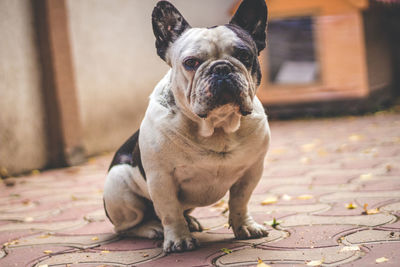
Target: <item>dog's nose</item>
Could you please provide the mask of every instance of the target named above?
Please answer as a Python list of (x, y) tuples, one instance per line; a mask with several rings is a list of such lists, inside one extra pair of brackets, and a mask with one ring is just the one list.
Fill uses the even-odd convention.
[(227, 75), (232, 72), (232, 67), (228, 64), (224, 62), (220, 62), (222, 63), (218, 63), (211, 67), (211, 71), (214, 75), (215, 74), (222, 76)]

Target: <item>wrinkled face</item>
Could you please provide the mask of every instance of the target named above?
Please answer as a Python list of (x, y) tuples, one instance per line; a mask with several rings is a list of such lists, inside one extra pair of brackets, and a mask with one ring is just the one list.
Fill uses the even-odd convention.
[(179, 100), (195, 114), (202, 118), (208, 117), (213, 110), (226, 105), (232, 107), (232, 111), (245, 116), (252, 113), (253, 108), (253, 100), (256, 89), (260, 82), (261, 76), (259, 64), (257, 57), (257, 48), (251, 36), (239, 27), (232, 25), (227, 25), (210, 28), (191, 28), (184, 32), (171, 47), (169, 57), (174, 77), (177, 82), (174, 87), (181, 92), (175, 92), (181, 96)]

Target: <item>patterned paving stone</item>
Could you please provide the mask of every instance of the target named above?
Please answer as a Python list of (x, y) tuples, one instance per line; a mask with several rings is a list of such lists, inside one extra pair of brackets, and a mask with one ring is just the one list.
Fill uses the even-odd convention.
[(219, 258), (215, 261), (216, 266), (233, 266), (256, 265), (258, 257), (266, 263), (306, 264), (307, 262), (314, 261), (321, 261), (321, 263), (327, 266), (332, 265), (338, 265), (353, 261), (361, 257), (364, 253), (360, 251), (345, 251), (341, 252), (341, 247), (337, 246), (331, 247), (309, 249), (299, 249), (293, 250), (271, 249), (247, 248), (235, 251)]
[(200, 248), (194, 251), (187, 252), (183, 253), (178, 253), (170, 254), (164, 257), (158, 259), (152, 262), (145, 263), (141, 266), (145, 267), (160, 266), (188, 267), (189, 266), (213, 266), (213, 260), (218, 257), (225, 254), (235, 250), (236, 249), (244, 248), (243, 244), (231, 243), (209, 243), (201, 245), (200, 244)]
[(22, 212), (30, 210), (36, 207), (37, 205), (37, 203), (30, 201), (26, 200), (25, 202), (23, 201), (19, 203), (8, 205), (3, 205), (5, 206), (0, 205), (0, 212), (3, 213), (18, 212)]
[(354, 245), (358, 245), (372, 243), (398, 242), (400, 241), (400, 232), (381, 230), (367, 229), (369, 230), (364, 230), (353, 233), (345, 236), (342, 242), (345, 244)]
[[(339, 244), (338, 240), (344, 233), (353, 232), (357, 229), (366, 229), (364, 228), (356, 228), (353, 226), (345, 225), (341, 225), (333, 227), (330, 225), (317, 225), (312, 227), (306, 226), (299, 226), (293, 227), (286, 229), (289, 233), (288, 237), (274, 244), (274, 246), (278, 246), (282, 248), (289, 249), (307, 248), (326, 247), (335, 246)], [(267, 243), (266, 246), (270, 246)], [(263, 247), (264, 245), (259, 246)]]
[(258, 239), (240, 240), (235, 239), (233, 233), (223, 233), (207, 232), (195, 233), (192, 235), (199, 240), (201, 244), (214, 243), (230, 243), (228, 242), (237, 243), (241, 243), (251, 245), (258, 245), (267, 243), (276, 242), (283, 239), (288, 237), (288, 232), (273, 229), (269, 231), (268, 236), (263, 238)]
[(37, 235), (19, 239), (17, 243), (8, 245), (7, 248), (17, 248), (27, 246), (50, 245), (68, 247), (73, 247), (83, 249), (95, 247), (105, 243), (108, 243), (119, 239), (115, 234), (109, 233), (111, 234), (89, 235), (72, 235), (74, 236), (53, 234), (44, 233), (44, 234)]
[(96, 247), (96, 250), (101, 251), (131, 251), (147, 249), (158, 248), (162, 247), (162, 240), (152, 240), (139, 238), (125, 237), (126, 238), (122, 237), (118, 240), (113, 242), (102, 244), (98, 247)]
[[(259, 256), (267, 264), (278, 266), (302, 266), (320, 263), (324, 266), (376, 266), (376, 258), (386, 257), (388, 261), (380, 264), (387, 266), (398, 266), (400, 242), (400, 178), (400, 113), (377, 116), (272, 122), (271, 127), (274, 136), (263, 177), (251, 198), (249, 210), (257, 222), (270, 224), (275, 219), (275, 229), (269, 226), (269, 236), (261, 239), (245, 240), (236, 240), (231, 229), (227, 227), (228, 215), (228, 194), (216, 205), (196, 209), (192, 214), (199, 219), (206, 231), (194, 234), (201, 242), (200, 248), (191, 252), (167, 255), (161, 253), (162, 241), (133, 238), (119, 238), (114, 234), (112, 224), (106, 219), (102, 206), (102, 192), (106, 170), (113, 155), (91, 159), (83, 166), (42, 172), (34, 175), (9, 179), (0, 184), (0, 243), (8, 243), (0, 253), (0, 266), (37, 266), (41, 265), (76, 266), (129, 266), (133, 265), (152, 266), (255, 266)], [(378, 208), (378, 214), (363, 215), (365, 203), (368, 209)], [(357, 205), (353, 210), (346, 207), (349, 203)], [(271, 197), (275, 197), (275, 201), (260, 203)], [(53, 251), (48, 255), (43, 251)]]
[(352, 184), (341, 184), (337, 185), (326, 185), (318, 186), (320, 185), (312, 186), (313, 185), (307, 186), (299, 185), (295, 186), (295, 185), (282, 186), (276, 187), (270, 190), (270, 192), (278, 194), (294, 194), (298, 193), (307, 194), (321, 194), (329, 192), (348, 191), (357, 189), (358, 185)]
[[(398, 253), (398, 250), (394, 249), (394, 243), (385, 243), (383, 244), (368, 244), (363, 246), (367, 251), (363, 257), (351, 263), (340, 265), (346, 267), (354, 266), (377, 267), (381, 266), (384, 267), (398, 267), (400, 260), (400, 253)], [(379, 259), (384, 262), (379, 263), (375, 262)]]
[(42, 260), (33, 266), (38, 267), (41, 265), (49, 265), (47, 266), (55, 265), (78, 264), (84, 264), (88, 263), (100, 265), (108, 265), (129, 266), (140, 264), (144, 262), (151, 261), (156, 259), (164, 255), (164, 254), (161, 248), (157, 248), (153, 249), (148, 249), (133, 251), (109, 251), (95, 252), (97, 251), (89, 252), (81, 252), (79, 251), (70, 253), (58, 254), (44, 260)]
[(7, 250), (7, 256), (0, 260), (0, 265), (6, 267), (33, 266), (38, 260), (51, 257), (59, 253), (63, 253), (75, 250), (67, 247), (40, 246), (39, 247), (25, 247), (10, 249)]
[(395, 202), (397, 203), (391, 203), (393, 204), (386, 205), (380, 208), (380, 210), (390, 212), (400, 212), (400, 202)]
[(367, 192), (337, 192), (322, 196), (320, 199), (321, 202), (329, 203), (331, 202), (347, 200), (352, 200), (360, 198), (380, 198), (395, 199), (400, 198), (400, 191), (382, 191), (378, 192), (371, 191)]
[(86, 224), (76, 228), (69, 228), (62, 230), (58, 231), (58, 233), (60, 233), (70, 235), (74, 234), (79, 235), (96, 235), (101, 234), (112, 233), (114, 232), (114, 228), (112, 224), (107, 220), (108, 221), (98, 222), (89, 222), (85, 220)]
[(57, 209), (52, 210), (38, 211), (19, 213), (6, 213), (0, 214), (0, 220), (5, 221), (31, 222), (35, 221), (53, 216), (59, 214), (60, 214), (61, 210)]
[(74, 221), (65, 221), (49, 223), (44, 222), (40, 223), (12, 223), (0, 226), (0, 232), (9, 231), (21, 231), (25, 230), (38, 231), (52, 232), (56, 232), (68, 229), (81, 227), (87, 223), (83, 220), (76, 220)]
[(280, 225), (283, 227), (289, 227), (305, 225), (344, 225), (365, 226), (372, 227), (390, 223), (395, 222), (397, 218), (390, 214), (381, 214), (355, 216), (328, 216), (310, 215), (306, 215), (300, 214), (292, 216), (286, 218), (282, 218), (282, 222)]
[(251, 209), (252, 212), (261, 212), (269, 214), (270, 213), (276, 213), (289, 212), (298, 213), (296, 212), (303, 213), (321, 213), (329, 210), (331, 207), (330, 205), (322, 203), (314, 203), (316, 204), (296, 205), (268, 205), (264, 206), (260, 204), (256, 206), (252, 206)]

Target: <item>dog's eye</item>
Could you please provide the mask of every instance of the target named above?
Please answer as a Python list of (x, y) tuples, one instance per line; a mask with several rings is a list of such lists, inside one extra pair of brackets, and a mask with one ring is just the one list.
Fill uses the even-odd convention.
[(250, 54), (246, 51), (244, 50), (240, 50), (236, 53), (235, 57), (243, 63), (244, 65), (249, 66), (251, 62), (252, 58)]
[(202, 62), (199, 59), (191, 57), (189, 58), (185, 60), (184, 60), (183, 64), (186, 70), (191, 71), (195, 70), (200, 66)]

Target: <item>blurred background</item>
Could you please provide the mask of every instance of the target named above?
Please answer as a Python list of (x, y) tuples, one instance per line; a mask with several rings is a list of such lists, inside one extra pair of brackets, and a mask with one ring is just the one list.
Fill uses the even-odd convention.
[[(151, 23), (151, 12), (157, 0), (0, 0), (0, 175), (4, 177), (37, 169), (74, 165), (82, 162), (89, 157), (114, 150), (138, 128), (148, 103), (148, 97), (157, 83), (169, 68), (156, 54)], [(292, 118), (302, 116), (328, 116), (372, 112), (396, 103), (400, 93), (400, 0), (267, 0), (269, 10), (268, 47), (260, 56), (263, 78), (258, 94), (271, 119)], [(192, 26), (204, 27), (227, 23), (241, 1), (235, 0), (170, 0), (183, 14)]]

